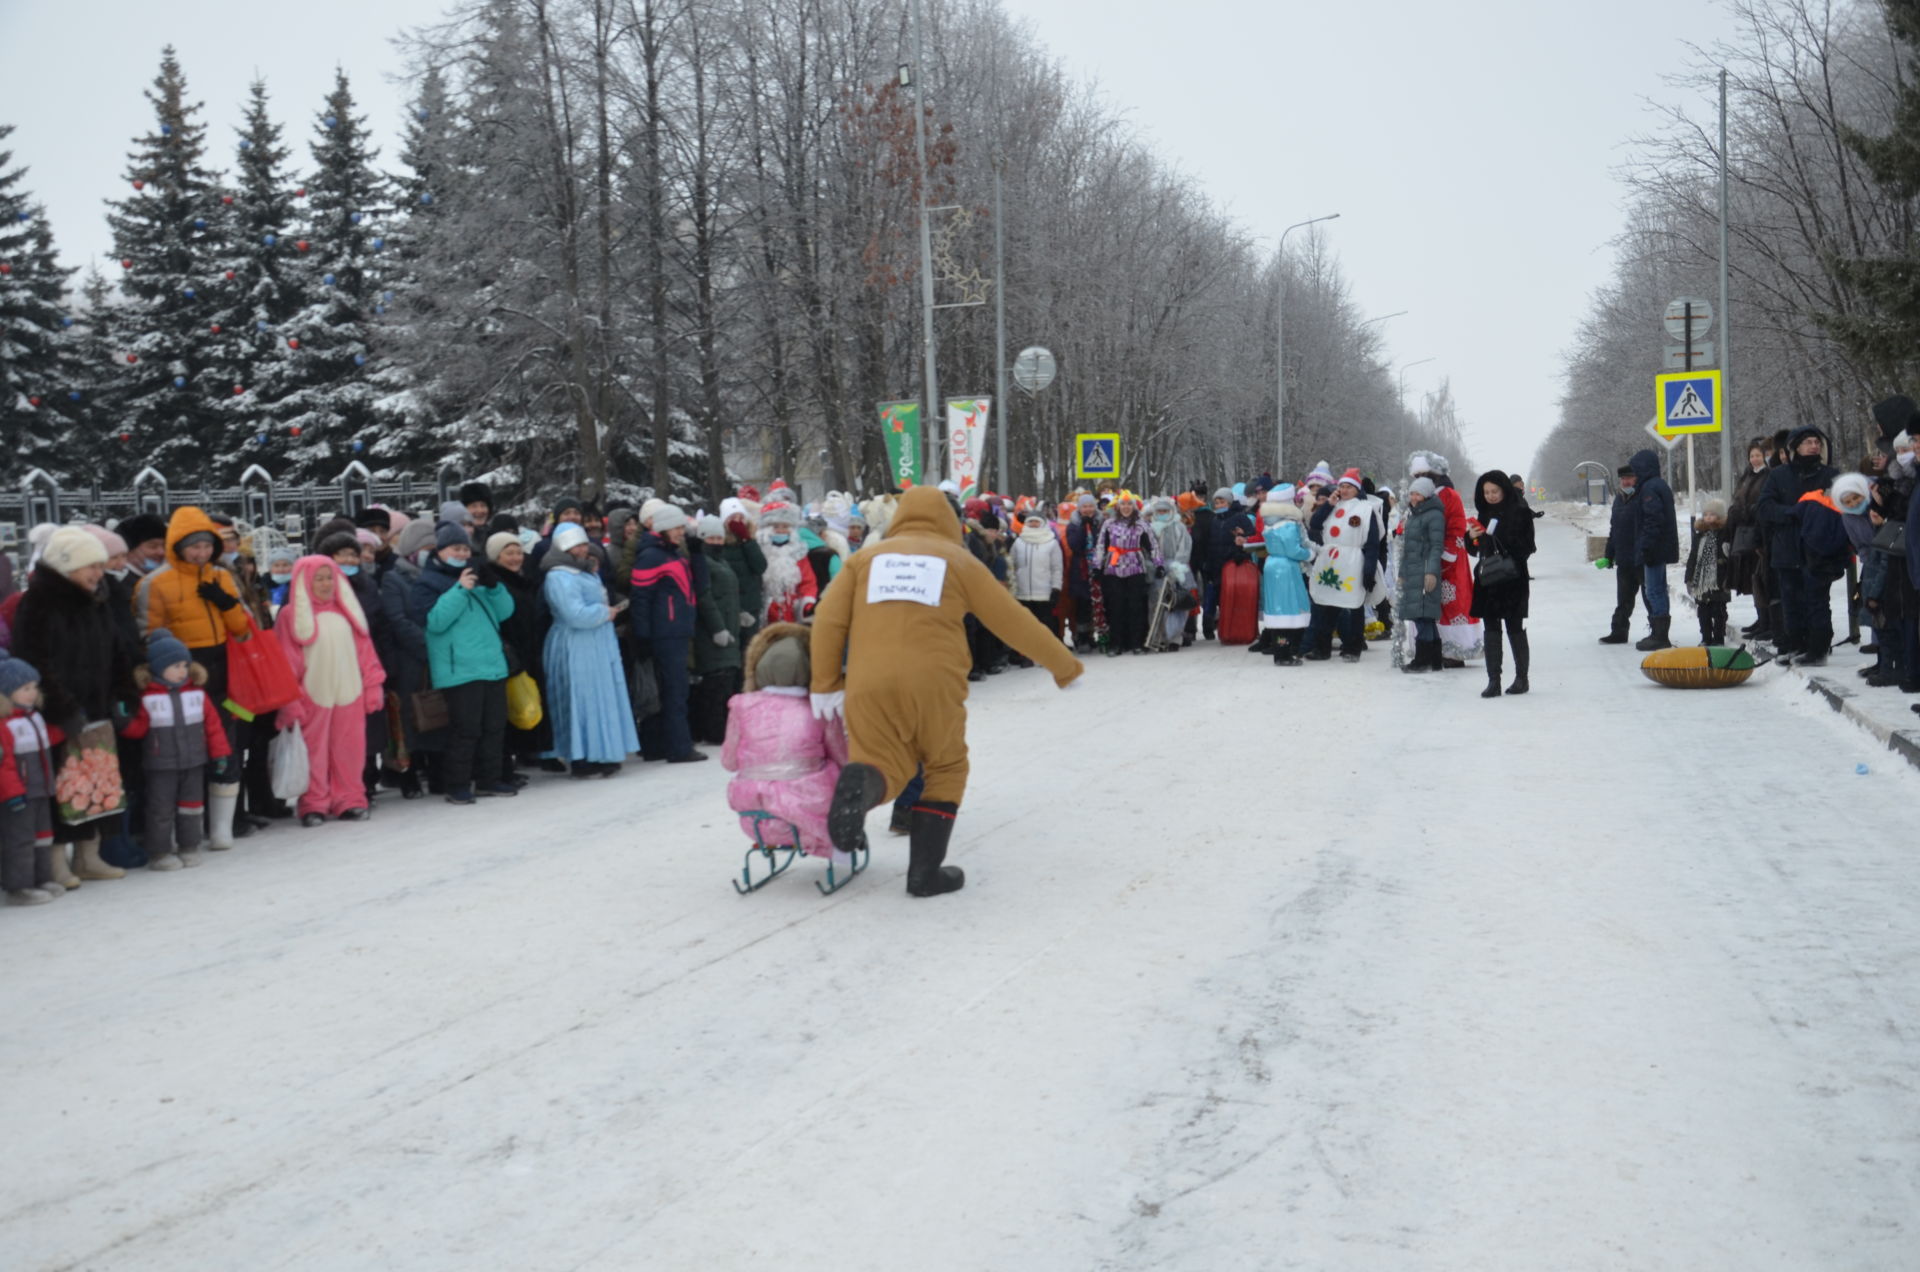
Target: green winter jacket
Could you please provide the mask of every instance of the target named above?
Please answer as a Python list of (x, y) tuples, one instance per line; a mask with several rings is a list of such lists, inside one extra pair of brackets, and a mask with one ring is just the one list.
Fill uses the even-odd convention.
[[(720, 558), (730, 569), (736, 580), (741, 610), (758, 618), (764, 614), (765, 610), (762, 578), (768, 566), (761, 544), (752, 538), (741, 541), (732, 541), (731, 536), (720, 552)], [(750, 630), (743, 632), (737, 629), (736, 633), (744, 638), (751, 634)]]
[[(707, 550), (705, 560), (708, 586), (697, 602), (699, 629), (693, 644), (694, 667), (697, 673), (705, 674), (743, 667), (743, 643), (750, 634), (739, 626), (739, 616), (743, 609), (740, 584), (733, 571), (720, 553)], [(722, 631), (729, 632), (733, 640), (725, 646), (714, 644), (713, 635)]]
[(456, 584), (439, 597), (428, 613), (425, 625), (433, 688), (445, 689), (476, 681), (503, 680), (509, 675), (500, 626), (514, 611), (513, 597), (501, 584), (465, 590)]

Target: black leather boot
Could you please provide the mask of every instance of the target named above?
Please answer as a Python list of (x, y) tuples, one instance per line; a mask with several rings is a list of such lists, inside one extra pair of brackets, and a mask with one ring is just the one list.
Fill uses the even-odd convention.
[(876, 768), (853, 761), (845, 766), (838, 777), (829, 810), (828, 828), (833, 847), (849, 854), (867, 849), (864, 825), (867, 813), (884, 801), (886, 790), (885, 778)]
[(1530, 661), (1530, 643), (1529, 634), (1522, 630), (1511, 635), (1514, 655), (1515, 679), (1505, 692), (1509, 695), (1523, 695), (1529, 691), (1528, 677)]
[(930, 897), (958, 890), (964, 886), (965, 876), (959, 867), (943, 865), (957, 814), (957, 804), (923, 800), (913, 807), (911, 816), (910, 859), (906, 886), (909, 894), (918, 897)]
[(1502, 695), (1501, 680), (1503, 669), (1503, 648), (1502, 639), (1496, 620), (1488, 620), (1485, 646), (1485, 655), (1488, 684), (1481, 694), (1482, 698), (1496, 698)]
[(1651, 631), (1649, 635), (1636, 643), (1635, 648), (1643, 653), (1671, 648), (1669, 633), (1671, 620), (1670, 616), (1650, 617)]

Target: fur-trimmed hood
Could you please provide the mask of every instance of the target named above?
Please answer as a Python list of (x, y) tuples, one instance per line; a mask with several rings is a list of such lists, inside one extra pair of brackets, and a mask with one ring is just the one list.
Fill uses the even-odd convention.
[[(204, 687), (209, 679), (207, 669), (197, 661), (190, 661), (189, 666), (189, 676), (186, 684), (197, 687)], [(132, 674), (135, 685), (143, 692), (151, 686), (159, 684), (146, 666), (135, 666)]]
[(755, 692), (761, 687), (757, 680), (757, 673), (760, 662), (769, 646), (780, 639), (791, 637), (799, 640), (811, 659), (811, 627), (796, 623), (774, 623), (763, 628), (751, 641), (745, 654), (744, 669), (744, 691)]

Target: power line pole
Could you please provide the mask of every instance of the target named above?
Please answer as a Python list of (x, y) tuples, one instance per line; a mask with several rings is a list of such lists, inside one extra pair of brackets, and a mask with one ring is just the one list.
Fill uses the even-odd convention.
[(1719, 442), (1719, 456), (1722, 491), (1729, 499), (1733, 493), (1732, 446), (1731, 378), (1730, 361), (1731, 337), (1728, 266), (1729, 224), (1727, 101), (1727, 72), (1722, 68), (1719, 78), (1719, 140), (1720, 162), (1719, 217), (1719, 291), (1721, 395), (1720, 410), (1722, 424)]
[(922, 29), (921, 0), (909, 0), (914, 50), (910, 79), (913, 92), (915, 136), (918, 165), (917, 175), (923, 315), (923, 353), (926, 401), (925, 439), (927, 448), (926, 477), (931, 485), (940, 481), (940, 439), (944, 431), (944, 421), (940, 412), (936, 363), (937, 349), (934, 325), (935, 290), (927, 193), (928, 174), (924, 113), (924, 46)]
[(1293, 230), (1338, 218), (1338, 212), (1289, 225), (1283, 230), (1279, 242), (1277, 273), (1278, 295), (1276, 313), (1277, 353), (1276, 446), (1274, 475), (1276, 480), (1284, 480), (1284, 410), (1285, 398), (1284, 329), (1285, 268), (1284, 249), (1286, 238)]

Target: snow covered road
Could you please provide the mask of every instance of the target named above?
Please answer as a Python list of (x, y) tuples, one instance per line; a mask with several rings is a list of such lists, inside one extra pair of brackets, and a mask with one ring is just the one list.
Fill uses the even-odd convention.
[(814, 892), (812, 861), (750, 898), (727, 886), (743, 846), (724, 805), (722, 771), (648, 766), (601, 784), (543, 780), (520, 799), (471, 810), (387, 801), (367, 827), (277, 828), (194, 872), (92, 884), (53, 907), (0, 914), (0, 1267), (27, 1269), (593, 1269), (1477, 1269), (1913, 1269), (1920, 1259), (1920, 883), (1911, 828), (1920, 779), (1776, 672), (1724, 693), (1663, 691), (1638, 674), (1638, 654), (1596, 646), (1613, 598), (1570, 527), (1543, 521), (1535, 591), (1533, 695), (1482, 702), (1480, 672), (1398, 676), (1385, 655), (1284, 670), (1234, 649), (1095, 662), (1085, 688), (1061, 696), (1036, 671), (995, 678), (973, 698), (974, 784), (954, 839), (967, 890), (924, 902), (903, 895), (904, 841), (880, 838), (872, 871), (832, 898)]

